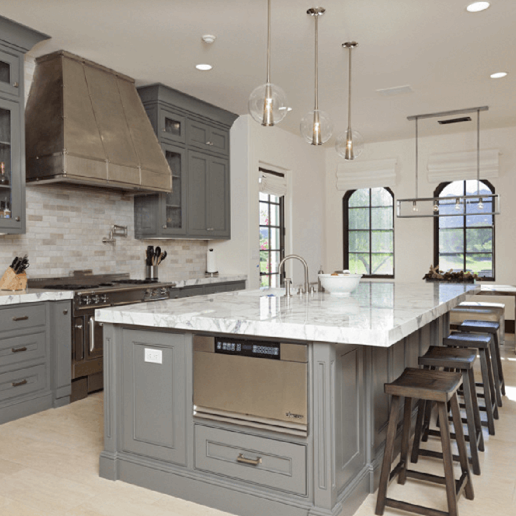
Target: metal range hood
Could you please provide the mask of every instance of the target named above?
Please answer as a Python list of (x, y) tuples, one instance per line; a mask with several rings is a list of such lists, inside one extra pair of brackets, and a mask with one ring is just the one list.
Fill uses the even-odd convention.
[(26, 109), (26, 136), (27, 182), (44, 184), (62, 182), (146, 192), (170, 192), (172, 188), (172, 174), (131, 78), (67, 52), (60, 51), (37, 58), (35, 73)]

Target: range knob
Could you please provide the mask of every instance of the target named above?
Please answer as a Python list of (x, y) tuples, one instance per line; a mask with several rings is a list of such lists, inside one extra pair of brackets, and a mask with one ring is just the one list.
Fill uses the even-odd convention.
[(100, 300), (100, 297), (98, 295), (94, 295), (93, 297), (92, 295), (92, 302), (95, 304), (99, 304)]
[(82, 303), (86, 305), (90, 305), (91, 303), (91, 299), (89, 295), (86, 295), (82, 297)]
[(109, 298), (108, 297), (106, 294), (104, 294), (101, 296), (101, 300), (103, 303), (107, 303)]
[(162, 287), (160, 291), (161, 295), (164, 296), (168, 296), (168, 292), (167, 288), (163, 287)]

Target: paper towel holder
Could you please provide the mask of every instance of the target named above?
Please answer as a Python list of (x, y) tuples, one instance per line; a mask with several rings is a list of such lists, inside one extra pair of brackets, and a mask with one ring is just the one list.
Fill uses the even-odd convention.
[(207, 269), (205, 273), (206, 278), (207, 277), (217, 277), (219, 274), (217, 270), (215, 259), (215, 253), (213, 248), (208, 248), (207, 255)]

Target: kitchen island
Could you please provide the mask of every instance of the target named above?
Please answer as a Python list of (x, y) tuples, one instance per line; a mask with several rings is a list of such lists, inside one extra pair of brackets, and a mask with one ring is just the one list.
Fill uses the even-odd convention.
[[(383, 384), (396, 378), (408, 366), (417, 366), (417, 359), (431, 344), (438, 344), (448, 329), (448, 311), (478, 289), (476, 285), (431, 283), (363, 282), (351, 297), (341, 298), (325, 294), (284, 298), (266, 291), (243, 291), (98, 310), (95, 319), (104, 323), (105, 369), (105, 440), (100, 459), (100, 476), (126, 481), (242, 516), (264, 514), (284, 516), (353, 514), (368, 493), (373, 492), (378, 481), (388, 418), (388, 399), (383, 390)], [(292, 422), (274, 424), (273, 408), (285, 401), (300, 402), (307, 411), (287, 410)], [(242, 359), (247, 369), (233, 368), (234, 375), (210, 370), (209, 364)], [(244, 398), (257, 407), (239, 415), (233, 410)], [(231, 409), (219, 410), (220, 386), (237, 386), (222, 393)], [(211, 411), (198, 406), (201, 395), (214, 400)], [(254, 398), (249, 398), (249, 381), (254, 382)], [(262, 376), (247, 367), (251, 360)], [(287, 377), (299, 381), (294, 390)], [(267, 376), (265, 363), (275, 372)], [(280, 359), (289, 366), (279, 370)]]

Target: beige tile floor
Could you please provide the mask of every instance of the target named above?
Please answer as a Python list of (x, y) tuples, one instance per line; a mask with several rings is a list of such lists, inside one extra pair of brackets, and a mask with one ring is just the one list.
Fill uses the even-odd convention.
[[(47, 411), (0, 426), (0, 516), (225, 516), (226, 513), (117, 481), (113, 482), (98, 477), (98, 459), (102, 446), (102, 423), (103, 399), (100, 393), (65, 407)], [(474, 476), (475, 501), (461, 499), (459, 503), (460, 516), (502, 516), (516, 515), (516, 357), (512, 348), (504, 350), (504, 369), (508, 385), (507, 393), (496, 429), (496, 435), (486, 441), (486, 450), (482, 455), (482, 477)], [(445, 510), (445, 496), (441, 487), (409, 480), (405, 486), (392, 485), (388, 495)], [(355, 516), (369, 516), (374, 514), (376, 495), (371, 493), (357, 511)], [(442, 468), (438, 461), (422, 458), (416, 467), (441, 474)], [(398, 516), (403, 513), (386, 509), (385, 516)]]

